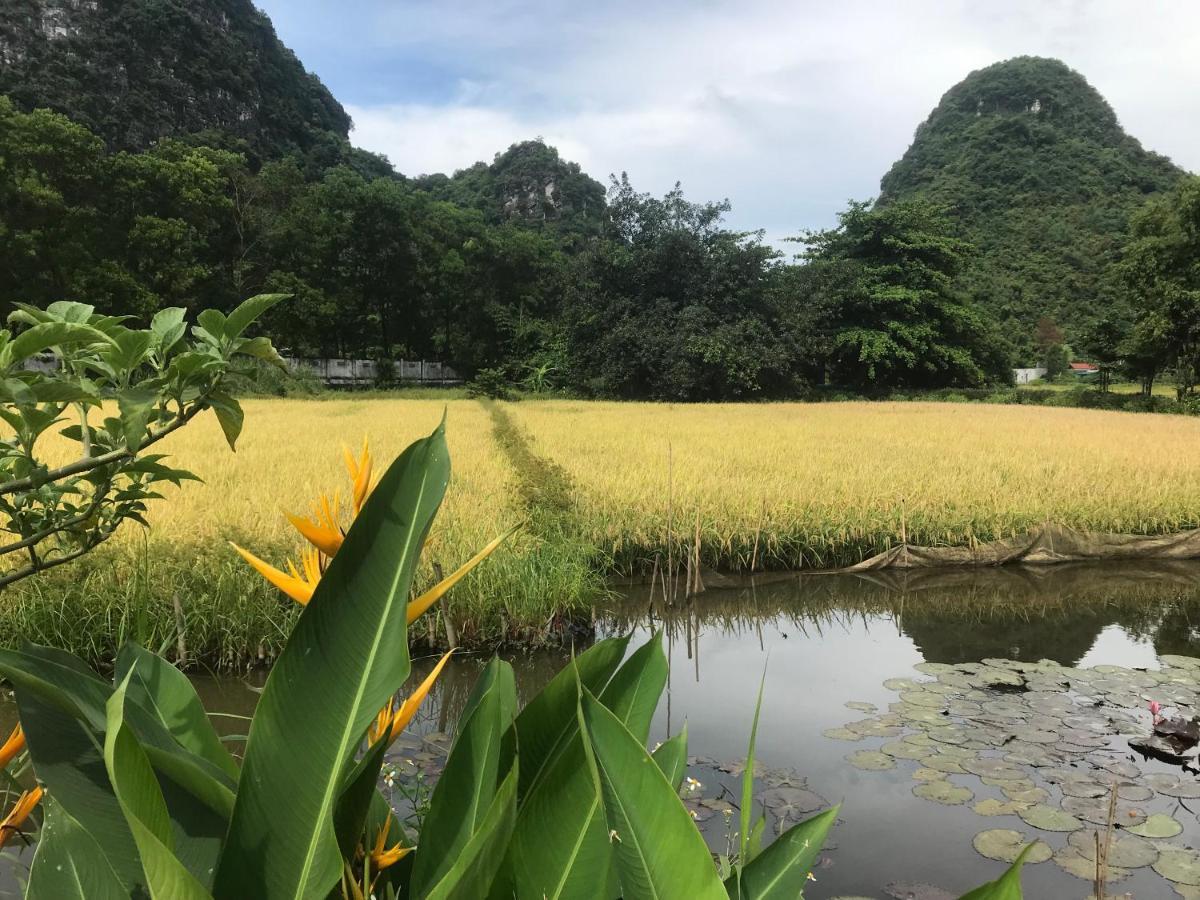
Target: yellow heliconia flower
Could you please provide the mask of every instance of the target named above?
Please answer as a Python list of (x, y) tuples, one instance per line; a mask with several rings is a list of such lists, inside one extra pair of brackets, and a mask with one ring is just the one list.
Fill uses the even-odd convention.
[(21, 827), (37, 805), (44, 793), (42, 786), (38, 786), (30, 791), (26, 791), (21, 794), (13, 808), (0, 823), (0, 849), (4, 846), (13, 835), (19, 832)]
[(380, 711), (368, 734), (368, 742), (373, 745), (386, 735), (389, 744), (395, 741), (411, 721), (454, 651), (453, 648), (443, 656), (416, 690), (404, 700), (398, 709), (394, 709), (394, 701), (390, 701)]
[(381, 871), (393, 865), (413, 850), (413, 847), (403, 847), (398, 843), (390, 848), (385, 849), (387, 837), (391, 823), (391, 816), (386, 819), (383, 829), (377, 833), (373, 848), (370, 853), (371, 867), (376, 872)]
[(296, 530), (317, 549), (329, 557), (334, 556), (340, 548), (345, 535), (337, 523), (336, 512), (338, 505), (338, 497), (336, 493), (331, 503), (327, 495), (321, 494), (317, 503), (314, 504), (314, 515), (312, 519), (288, 513), (285, 515)]
[(306, 548), (301, 555), (302, 573), (298, 570), (290, 558), (287, 562), (289, 572), (284, 572), (270, 565), (245, 549), (231, 542), (232, 547), (257, 571), (270, 583), (301, 605), (307, 605), (321, 577), (321, 560), (319, 552), (314, 549)]
[(10, 734), (8, 738), (0, 748), (0, 769), (4, 768), (25, 748), (25, 739), (22, 728), (19, 721)]
[(370, 483), (372, 471), (372, 461), (367, 440), (364, 438), (363, 450), (360, 459), (355, 460), (348, 447), (343, 446), (343, 454), (347, 470), (353, 486), (352, 493), (353, 510), (355, 517), (360, 512), (370, 491)]

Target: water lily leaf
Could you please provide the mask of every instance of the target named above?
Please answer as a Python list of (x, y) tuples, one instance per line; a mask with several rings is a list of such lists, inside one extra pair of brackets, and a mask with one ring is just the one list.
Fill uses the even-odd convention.
[(973, 809), (976, 814), (984, 816), (997, 816), (1016, 815), (1021, 811), (1034, 805), (1033, 803), (1009, 800), (1004, 801), (993, 798), (987, 798), (976, 803)]
[(849, 741), (859, 741), (863, 739), (863, 735), (845, 728), (831, 728), (823, 731), (822, 733), (825, 737), (836, 740)]
[(873, 703), (858, 701), (847, 701), (844, 705), (846, 708), (871, 714), (878, 712), (878, 707)]
[(1079, 821), (1076, 817), (1065, 811), (1045, 804), (1038, 804), (1017, 813), (1021, 819), (1033, 827), (1048, 831), (1063, 832), (1075, 831), (1083, 827), (1083, 823)]
[(1200, 798), (1200, 783), (1192, 779), (1182, 779), (1178, 776), (1171, 773), (1154, 773), (1145, 777), (1147, 784), (1157, 792), (1166, 796), (1184, 799), (1195, 799)]
[(958, 761), (943, 754), (933, 754), (933, 755), (922, 757), (920, 761), (925, 768), (930, 769), (946, 774), (967, 774)]
[(1071, 780), (1060, 783), (1060, 789), (1065, 796), (1081, 798), (1096, 798), (1109, 795), (1110, 791), (1109, 787), (1095, 782), (1079, 780)]
[(925, 782), (937, 780), (944, 780), (947, 774), (927, 767), (921, 767), (912, 772), (912, 778), (920, 782)]
[(1031, 727), (1015, 726), (1012, 730), (1016, 739), (1029, 743), (1040, 744), (1052, 744), (1058, 741), (1059, 737), (1058, 733), (1051, 731), (1043, 731)]
[(1153, 864), (1154, 871), (1172, 882), (1190, 885), (1200, 885), (1200, 855), (1197, 851), (1175, 847), (1165, 846), (1160, 848), (1159, 857)]
[(961, 805), (971, 801), (974, 797), (973, 792), (968, 788), (953, 784), (947, 780), (938, 780), (920, 783), (912, 788), (913, 794), (921, 798), (946, 805)]
[(908, 690), (920, 689), (922, 683), (910, 678), (891, 678), (883, 681), (883, 687), (888, 690), (898, 692)]
[(1173, 837), (1181, 833), (1183, 828), (1180, 822), (1171, 816), (1160, 813), (1149, 816), (1142, 824), (1125, 829), (1130, 833), (1141, 837), (1157, 839), (1165, 839)]
[(846, 756), (845, 759), (857, 768), (870, 771), (881, 771), (895, 768), (895, 760), (886, 754), (876, 751), (862, 750)]
[(900, 694), (901, 700), (910, 705), (927, 708), (943, 708), (948, 702), (945, 696), (925, 690), (908, 690)]
[[(1074, 876), (1093, 883), (1097, 876), (1097, 867), (1095, 862), (1086, 858), (1073, 846), (1067, 845), (1054, 853), (1052, 858), (1055, 863), (1065, 871)], [(1110, 865), (1105, 868), (1105, 882), (1109, 883), (1121, 880), (1127, 877), (1131, 874), (1130, 870)]]
[(888, 742), (879, 748), (881, 752), (899, 759), (918, 760), (928, 754), (928, 749), (914, 745), (905, 740)]
[(1133, 802), (1143, 802), (1151, 800), (1154, 795), (1154, 791), (1144, 785), (1136, 784), (1122, 783), (1117, 786), (1117, 794), (1120, 799)]
[(1045, 803), (1049, 798), (1049, 793), (1042, 788), (1036, 786), (1026, 789), (1012, 788), (1001, 786), (1001, 791), (1008, 799), (1013, 801), (1034, 804)]
[(927, 675), (937, 675), (955, 672), (955, 666), (947, 664), (932, 662), (923, 662), (912, 667), (917, 671)]
[[(984, 857), (1009, 864), (1013, 863), (1024, 847), (1030, 844), (1030, 839), (1019, 832), (1009, 829), (993, 829), (978, 833), (974, 838), (972, 843), (977, 852)], [(1033, 846), (1025, 858), (1027, 864), (1036, 864), (1049, 860), (1052, 855), (1052, 849), (1039, 839)]]
[(1002, 780), (1006, 779), (1013, 781), (1025, 779), (1026, 773), (1012, 764), (1000, 759), (990, 758), (977, 758), (969, 760), (964, 760), (961, 764), (965, 770), (979, 776)]
[[(1117, 833), (1112, 835), (1109, 840), (1106, 858), (1109, 865), (1129, 869), (1152, 865), (1159, 856), (1159, 848), (1150, 842), (1139, 837)], [(1077, 849), (1083, 857), (1094, 862), (1096, 858), (1096, 832), (1088, 831), (1080, 831), (1068, 835), (1068, 843)], [(1101, 835), (1102, 842), (1106, 839)]]
[[(1065, 797), (1062, 802), (1062, 808), (1067, 812), (1086, 822), (1103, 826), (1107, 826), (1109, 811), (1109, 798), (1081, 798)], [(1118, 803), (1115, 822), (1122, 827), (1128, 827), (1140, 824), (1146, 820), (1146, 814), (1136, 807)]]

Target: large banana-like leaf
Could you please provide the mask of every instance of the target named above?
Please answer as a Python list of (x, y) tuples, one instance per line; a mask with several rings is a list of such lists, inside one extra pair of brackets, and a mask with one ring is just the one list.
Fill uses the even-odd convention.
[(760, 682), (749, 739), (749, 744), (745, 766), (742, 778), (739, 818), (739, 852), (736, 871), (734, 875), (735, 881), (740, 882), (744, 868), (751, 860), (752, 813), (753, 803), (753, 784), (755, 768), (755, 754), (758, 728), (765, 685), (766, 673), (764, 669)]
[(145, 881), (136, 845), (111, 786), (102, 754), (103, 732), (94, 729), (73, 712), (65, 710), (26, 685), (17, 684), (16, 697), (20, 718), (31, 756), (35, 760), (38, 779), (45, 785), (48, 795), (97, 842), (104, 858), (124, 888), (126, 897), (145, 893)]
[(653, 759), (662, 771), (673, 788), (678, 791), (686, 772), (687, 760), (687, 727), (686, 723), (679, 733), (662, 743), (652, 754)]
[(190, 680), (174, 665), (134, 643), (127, 643), (118, 654), (115, 678), (120, 683), (132, 672), (128, 687), (128, 698), (153, 714), (170, 734), (182, 747), (207, 760), (236, 780), (240, 771), (237, 765), (215, 731)]
[(621, 896), (626, 900), (724, 900), (728, 896), (717, 874), (707, 846), (677, 794), (642, 743), (608, 708), (587, 691), (581, 696), (580, 713), (584, 728), (589, 759), (603, 794), (603, 805), (620, 880)]
[[(511, 887), (519, 897), (554, 899), (616, 897), (617, 887), (599, 789), (587, 766), (585, 748), (578, 726), (578, 695), (581, 685), (575, 684), (576, 719), (573, 726), (564, 730), (562, 743), (547, 760), (543, 776), (537, 779), (521, 803), (506, 872), (511, 878)], [(657, 635), (628, 657), (600, 693), (601, 701), (644, 743), (652, 717), (666, 682), (667, 664)], [(526, 749), (521, 742), (522, 765)]]
[(390, 466), (367, 501), (299, 619), (286, 646), (272, 670), (251, 725), (233, 817), (213, 890), (217, 898), (269, 900), (324, 898), (341, 877), (344, 862), (335, 836), (334, 811), (355, 753), (372, 718), (403, 683), (408, 673), (406, 610), (412, 578), (424, 538), (443, 497), (451, 468), (441, 425), (430, 437), (415, 442)]
[(1025, 862), (1026, 857), (1033, 846), (1032, 842), (1023, 849), (1009, 869), (998, 879), (981, 886), (962, 896), (959, 900), (1023, 900), (1020, 878), (1020, 871)]
[(790, 828), (743, 868), (728, 879), (725, 884), (731, 900), (792, 900), (800, 896), (806, 885), (809, 873), (830, 829), (836, 820), (839, 807), (834, 807)]
[(480, 676), (459, 726), (459, 733), (431, 798), (429, 810), (424, 820), (412, 875), (412, 894), (418, 897), (425, 896), (447, 873), (460, 853), (480, 828), (505, 773), (502, 769), (504, 735), (510, 730), (516, 702), (515, 688), (509, 664), (494, 658)]
[(577, 731), (576, 713), (579, 684), (596, 694), (600, 693), (623, 660), (629, 637), (606, 639), (595, 644), (574, 661), (574, 671), (569, 667), (564, 668), (520, 711), (515, 723), (522, 759), (519, 796), (523, 798), (544, 774), (549, 763)]
[(113, 693), (108, 703), (108, 715), (104, 752), (105, 763), (113, 789), (137, 847), (151, 896), (165, 900), (211, 900), (211, 895), (187, 868), (176, 853), (172, 823), (162, 791), (149, 760), (132, 731), (124, 722), (127, 681)]
[(455, 857), (449, 870), (423, 896), (424, 900), (478, 900), (487, 896), (503, 860), (503, 851), (510, 838), (516, 817), (518, 772), (515, 764), (497, 790), (486, 813), (469, 841)]
[(25, 895), (26, 900), (128, 900), (130, 893), (113, 870), (103, 850), (90, 833), (51, 797), (44, 801), (45, 813)]

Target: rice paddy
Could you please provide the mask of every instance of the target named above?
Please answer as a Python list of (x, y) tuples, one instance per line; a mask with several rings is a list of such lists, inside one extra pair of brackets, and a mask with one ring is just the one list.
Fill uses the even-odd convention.
[(898, 542), (955, 546), (1007, 537), (1047, 522), (1106, 532), (1169, 533), (1200, 524), (1200, 419), (1074, 409), (908, 402), (673, 406), (552, 400), (494, 404), (487, 401), (348, 397), (334, 400), (247, 400), (246, 426), (236, 454), (229, 453), (216, 422), (207, 414), (161, 445), (175, 464), (198, 472), (206, 483), (185, 485), (151, 507), (149, 533), (131, 526), (89, 559), (8, 589), (0, 606), (0, 643), (28, 639), (58, 644), (95, 659), (111, 658), (116, 645), (130, 637), (152, 646), (175, 644), (181, 630), (193, 661), (225, 669), (272, 658), (299, 608), (262, 582), (229, 548), (232, 540), (278, 565), (301, 544), (282, 514), (307, 511), (318, 494), (339, 490), (345, 507), (348, 490), (341, 449), (369, 439), (379, 468), (446, 415), (454, 475), (420, 578), (451, 570), (493, 537), (521, 521), (527, 526), (454, 592), (438, 614), (422, 620), (420, 636), (432, 643), (534, 646), (568, 641), (578, 627), (588, 628), (608, 576), (685, 568), (697, 559), (705, 567), (736, 571), (834, 567), (855, 563)]
[(1048, 522), (1102, 532), (1153, 534), (1172, 532), (1200, 525), (1200, 422), (1191, 418), (1071, 409), (923, 403), (751, 404), (677, 406), (557, 401), (509, 405), (510, 415), (530, 436), (533, 451), (559, 464), (576, 486), (577, 512), (591, 539), (623, 570), (645, 569), (652, 558), (691, 553), (698, 540), (702, 564), (724, 569), (834, 567), (852, 564), (894, 545), (904, 534), (913, 545), (956, 546), (1012, 536)]

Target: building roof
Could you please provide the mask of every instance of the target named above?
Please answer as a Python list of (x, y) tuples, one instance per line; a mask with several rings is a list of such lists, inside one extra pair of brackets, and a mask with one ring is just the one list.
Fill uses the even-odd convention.
[(1098, 366), (1096, 364), (1088, 362), (1082, 362), (1076, 361), (1069, 364), (1070, 369), (1077, 371), (1091, 371), (1098, 370)]

